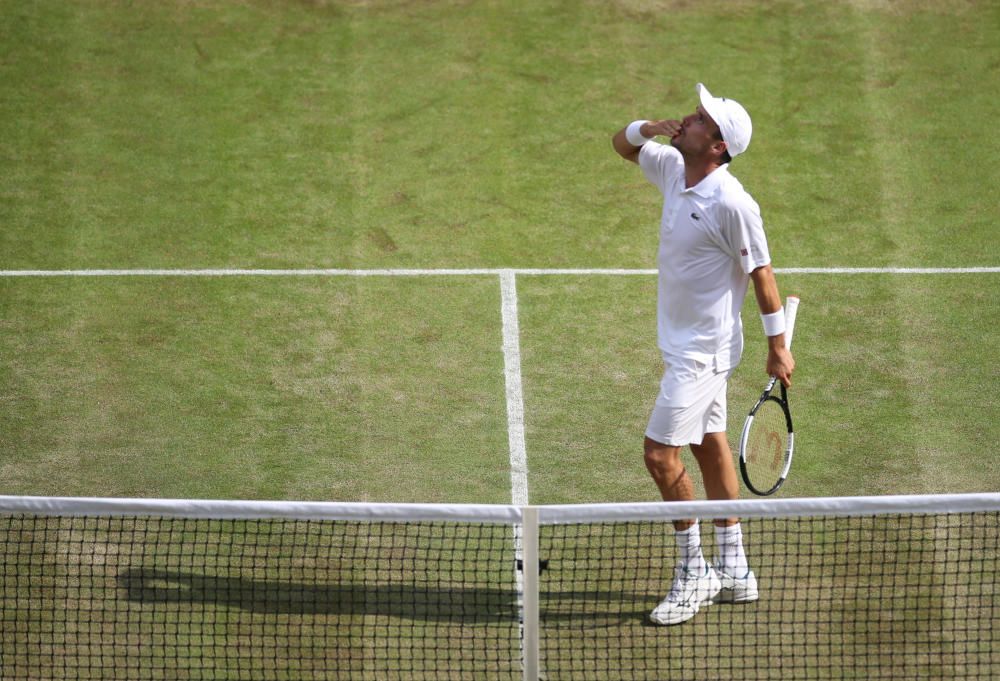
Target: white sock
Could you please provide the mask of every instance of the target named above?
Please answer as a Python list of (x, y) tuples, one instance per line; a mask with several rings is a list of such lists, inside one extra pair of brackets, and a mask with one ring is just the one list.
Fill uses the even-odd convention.
[(741, 525), (738, 523), (734, 525), (723, 527), (715, 526), (718, 551), (718, 565), (731, 576), (738, 578), (742, 578), (750, 571), (743, 546)]
[(680, 563), (690, 574), (701, 575), (706, 572), (708, 566), (701, 549), (701, 536), (698, 521), (685, 531), (675, 531), (675, 536), (680, 553)]

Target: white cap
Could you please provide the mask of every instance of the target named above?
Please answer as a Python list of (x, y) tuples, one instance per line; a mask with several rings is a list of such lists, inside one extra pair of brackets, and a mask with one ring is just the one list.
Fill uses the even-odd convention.
[(727, 146), (727, 150), (732, 158), (746, 150), (750, 142), (752, 131), (752, 125), (750, 117), (744, 107), (734, 100), (730, 99), (713, 97), (703, 84), (698, 83), (696, 87), (703, 108), (716, 123)]

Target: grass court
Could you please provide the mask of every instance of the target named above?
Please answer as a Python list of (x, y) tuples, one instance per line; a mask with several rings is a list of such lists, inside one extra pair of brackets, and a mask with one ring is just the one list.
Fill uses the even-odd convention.
[[(696, 106), (695, 82), (742, 102), (754, 118), (754, 142), (731, 168), (761, 206), (780, 289), (803, 299), (795, 335), (796, 458), (782, 497), (993, 491), (1000, 489), (997, 322), (1000, 310), (994, 187), (1000, 184), (993, 84), (1000, 78), (1000, 4), (990, 1), (537, 1), (533, 2), (255, 0), (0, 2), (0, 494), (343, 501), (511, 503), (514, 490), (508, 417), (510, 281), (514, 283), (528, 502), (536, 504), (655, 500), (642, 460), (641, 439), (661, 370), (655, 327), (655, 258), (660, 197), (635, 168), (612, 153), (611, 134), (635, 118), (681, 117)], [(747, 348), (729, 392), (731, 439), (763, 384), (764, 345), (751, 294), (744, 312)]]

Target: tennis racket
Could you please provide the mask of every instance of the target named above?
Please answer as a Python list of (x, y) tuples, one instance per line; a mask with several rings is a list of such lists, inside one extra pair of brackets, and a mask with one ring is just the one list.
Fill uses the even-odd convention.
[[(785, 387), (772, 375), (759, 399), (750, 411), (745, 421), (739, 442), (739, 463), (742, 476), (747, 488), (756, 495), (765, 496), (773, 494), (785, 481), (791, 465), (794, 449), (794, 430)], [(785, 339), (786, 347), (790, 349), (799, 299), (789, 295), (785, 307), (786, 324)], [(780, 396), (773, 394), (776, 384), (780, 391)]]

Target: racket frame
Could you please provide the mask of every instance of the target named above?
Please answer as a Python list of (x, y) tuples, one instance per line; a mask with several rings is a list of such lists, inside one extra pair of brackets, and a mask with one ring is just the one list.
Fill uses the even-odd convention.
[[(759, 496), (768, 496), (774, 493), (782, 486), (789, 472), (794, 452), (794, 430), (787, 399), (787, 393), (785, 387), (779, 384), (781, 391), (781, 398), (777, 397), (771, 394), (778, 379), (772, 377), (763, 393), (748, 415), (743, 427), (739, 442), (739, 461), (741, 474), (746, 485), (750, 491)], [(746, 447), (749, 440), (749, 434), (758, 410), (768, 401), (776, 402), (780, 407), (784, 415), (787, 431), (784, 450), (783, 466), (781, 472), (774, 485), (768, 489), (760, 489), (752, 483), (747, 464), (747, 456)]]

